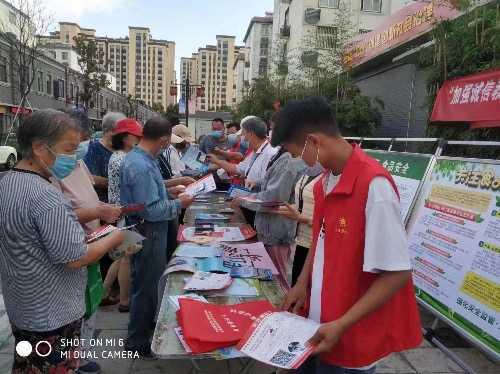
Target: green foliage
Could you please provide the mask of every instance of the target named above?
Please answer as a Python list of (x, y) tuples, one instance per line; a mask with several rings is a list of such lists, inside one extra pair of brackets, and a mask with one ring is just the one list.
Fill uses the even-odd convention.
[(172, 117), (178, 118), (179, 116), (179, 105), (177, 104), (169, 104), (163, 114), (168, 118), (174, 118)]
[(106, 72), (104, 68), (99, 62), (103, 57), (103, 53), (99, 53), (96, 41), (83, 34), (81, 34), (74, 38), (75, 44), (75, 50), (79, 56), (78, 63), (82, 71), (83, 79), (83, 88), (79, 94), (82, 101), (87, 109), (88, 109), (93, 96), (103, 88), (107, 87), (110, 83), (105, 74)]
[(266, 78), (256, 80), (242, 101), (233, 111), (233, 119), (238, 121), (249, 115), (255, 115), (267, 120), (273, 115), (273, 103), (279, 100), (282, 106), (292, 100), (300, 100), (310, 96), (325, 96), (336, 109), (337, 121), (344, 136), (361, 136), (365, 137), (374, 135), (376, 127), (381, 124), (381, 115), (378, 108), (384, 106), (380, 100), (373, 100), (360, 94), (359, 89), (352, 84), (347, 74), (342, 74), (323, 80), (315, 87), (298, 84), (292, 84), (282, 87)]
[(162, 113), (164, 112), (164, 108), (162, 104), (163, 103), (158, 102), (154, 102), (152, 105), (152, 110), (158, 113)]
[[(500, 67), (500, 18), (499, 3), (487, 5), (470, 9), (470, 2), (465, 0), (455, 1), (457, 7), (467, 11), (464, 15), (454, 20), (446, 20), (436, 23), (432, 35), (435, 43), (433, 47), (423, 52), (419, 64), (427, 70), (429, 74), (427, 82), (428, 94), (427, 106), (430, 114), (437, 94), (444, 80), (467, 75), (486, 70)], [(428, 126), (428, 136), (449, 139), (472, 140), (487, 140), (500, 139), (500, 128), (470, 130), (468, 126), (455, 124), (445, 125)]]

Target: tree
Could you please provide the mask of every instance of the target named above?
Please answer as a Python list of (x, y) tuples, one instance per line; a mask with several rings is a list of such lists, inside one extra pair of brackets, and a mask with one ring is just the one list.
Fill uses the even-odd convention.
[(179, 105), (177, 104), (169, 104), (164, 112), (164, 114), (166, 118), (179, 117)]
[[(466, 0), (458, 0), (452, 5), (465, 12), (462, 16), (453, 20), (443, 20), (437, 19), (432, 34), (434, 45), (424, 51), (421, 55), (419, 63), (421, 67), (426, 69), (428, 74), (427, 85), (428, 92), (427, 107), (430, 115), (437, 94), (444, 81), (453, 78), (471, 74), (490, 69), (500, 67), (500, 3), (492, 3), (477, 7), (471, 8), (471, 3)], [(428, 125), (427, 134), (432, 137), (441, 137), (447, 139), (472, 140), (488, 140), (500, 138), (500, 128), (470, 130), (468, 126), (455, 124), (446, 125), (441, 124), (438, 126)], [(481, 154), (485, 157), (494, 156), (494, 154), (489, 155), (485, 149)]]
[[(19, 107), (31, 106), (28, 99), (34, 81), (36, 76), (36, 68), (37, 60), (40, 56), (39, 45), (37, 35), (41, 35), (46, 33), (53, 20), (48, 16), (40, 0), (13, 0), (12, 5), (16, 10), (7, 12), (6, 20), (0, 23), (0, 39), (4, 41), (10, 48), (10, 65), (13, 102), (17, 102)], [(6, 138), (5, 142), (6, 144), (12, 131), (18, 120), (18, 115), (16, 114)]]
[(161, 114), (165, 111), (163, 106), (162, 103), (158, 102), (154, 102), (152, 105), (152, 110), (156, 112)]
[(83, 34), (81, 34), (74, 38), (75, 44), (75, 50), (79, 56), (78, 60), (78, 64), (82, 71), (83, 88), (79, 93), (81, 101), (84, 103), (85, 110), (89, 109), (90, 103), (95, 94), (99, 92), (103, 88), (107, 87), (110, 83), (107, 79), (105, 67), (101, 62), (103, 59), (103, 52), (98, 52), (96, 41)]

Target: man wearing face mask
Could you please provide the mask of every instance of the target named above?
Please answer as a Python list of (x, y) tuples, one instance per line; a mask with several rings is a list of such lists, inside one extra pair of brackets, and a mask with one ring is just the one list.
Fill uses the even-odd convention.
[(286, 297), (283, 308), (306, 316), (322, 324), (309, 342), (318, 356), (314, 356), (300, 367), (299, 373), (375, 373), (377, 363), (391, 354), (419, 346), (422, 339), (420, 323), (411, 276), (411, 267), (404, 225), (401, 217), (397, 188), (392, 178), (383, 166), (367, 155), (357, 145), (351, 146), (341, 135), (332, 109), (325, 98), (312, 97), (302, 101), (289, 103), (281, 112), (273, 132), (273, 142), (284, 143), (291, 153), (302, 158), (310, 167), (319, 162), (325, 168), (325, 172), (314, 188), (313, 243), (299, 278)]
[(127, 224), (138, 224), (137, 228), (145, 238), (142, 250), (132, 256), (131, 260), (132, 270), (132, 279), (130, 293), (130, 318), (126, 348), (137, 352), (146, 357), (151, 356), (150, 345), (150, 333), (154, 328), (154, 319), (158, 301), (157, 287), (161, 276), (167, 264), (167, 244), (169, 221), (177, 217), (182, 209), (190, 205), (193, 200), (191, 196), (183, 195), (174, 200), (170, 199), (156, 159), (158, 155), (169, 146), (172, 130), (170, 123), (165, 118), (157, 117), (147, 121), (143, 129), (143, 137), (137, 146), (126, 155), (121, 171), (120, 186), (121, 203), (125, 205), (134, 204), (145, 204), (145, 209), (141, 212), (127, 217)]
[(225, 134), (225, 130), (224, 121), (219, 118), (215, 118), (212, 122), (212, 131), (207, 134), (203, 139), (200, 144), (200, 150), (207, 155), (213, 153), (216, 147), (223, 150), (227, 150), (229, 147)]
[(287, 203), (283, 206), (276, 209), (274, 213), (288, 218), (297, 222), (296, 241), (296, 246), (293, 260), (292, 273), (292, 286), (294, 286), (302, 270), (308, 253), (312, 243), (312, 222), (314, 207), (314, 198), (313, 193), (314, 187), (319, 180), (324, 169), (318, 161), (313, 167), (306, 164), (301, 155), (290, 160), (288, 166), (291, 171), (301, 176), (295, 187), (295, 204), (292, 205)]

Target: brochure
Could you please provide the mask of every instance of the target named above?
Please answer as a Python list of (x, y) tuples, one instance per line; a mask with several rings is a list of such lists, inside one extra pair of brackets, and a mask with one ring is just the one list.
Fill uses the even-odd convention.
[(272, 281), (273, 277), (272, 271), (269, 269), (265, 269), (250, 267), (232, 267), (230, 271), (231, 278), (253, 278), (265, 281)]
[(251, 194), (253, 192), (252, 191), (248, 189), (241, 186), (236, 185), (232, 185), (228, 191), (229, 197), (234, 198), (247, 196)]
[(230, 219), (231, 218), (226, 215), (214, 213), (199, 213), (195, 215), (195, 221), (205, 221), (212, 222), (229, 221)]
[(189, 169), (201, 171), (206, 169), (205, 161), (206, 159), (206, 154), (200, 150), (197, 146), (191, 145), (182, 156), (181, 159), (184, 163)]
[(313, 347), (305, 345), (308, 341), (315, 333), (320, 326), (317, 322), (286, 312), (275, 312), (262, 315), (257, 321), (252, 324), (236, 347), (242, 352), (252, 358), (270, 365), (286, 369), (297, 369), (309, 356), (313, 352)]
[(231, 297), (235, 296), (240, 297), (255, 297), (259, 295), (258, 280), (254, 279), (233, 279), (231, 285), (227, 288), (221, 291), (215, 291), (208, 294), (206, 296), (217, 297)]
[(177, 249), (174, 254), (174, 256), (183, 257), (203, 258), (214, 257), (218, 257), (222, 256), (222, 249), (217, 246), (207, 246), (199, 245), (188, 243), (182, 243)]
[(224, 266), (229, 268), (238, 267), (248, 267), (262, 269), (269, 269), (275, 275), (279, 275), (279, 272), (267, 252), (262, 242), (255, 243), (245, 243), (241, 244), (221, 243), (220, 247), (223, 251), (223, 256)]
[(190, 279), (186, 283), (183, 290), (198, 291), (219, 290), (230, 286), (232, 282), (232, 279), (228, 273), (220, 274), (200, 271), (196, 271)]
[(193, 293), (188, 293), (186, 294), (169, 296), (169, 301), (175, 306), (176, 310), (180, 309), (179, 299), (186, 298), (194, 300), (196, 300), (207, 303), (208, 301), (203, 296)]
[(182, 329), (184, 334), (184, 338), (187, 344), (191, 349), (193, 353), (202, 353), (214, 351), (215, 349), (234, 346), (243, 336), (245, 332), (258, 317), (264, 313), (274, 311), (273, 307), (267, 300), (263, 301), (254, 301), (245, 303), (230, 305), (218, 305), (187, 299), (179, 299), (180, 309), (177, 313), (179, 325)]
[[(197, 235), (195, 227), (187, 227), (183, 225), (180, 226), (178, 232), (178, 241), (181, 242), (190, 241), (199, 243), (201, 242), (205, 243), (213, 241), (230, 242), (249, 240), (257, 234), (249, 224), (243, 224), (238, 226), (223, 227), (215, 225), (214, 230), (203, 235)], [(206, 240), (207, 237), (213, 240)], [(200, 238), (204, 238), (201, 241)]]
[(210, 192), (216, 190), (216, 185), (215, 180), (212, 174), (208, 174), (194, 183), (187, 186), (184, 193), (194, 197), (200, 194)]

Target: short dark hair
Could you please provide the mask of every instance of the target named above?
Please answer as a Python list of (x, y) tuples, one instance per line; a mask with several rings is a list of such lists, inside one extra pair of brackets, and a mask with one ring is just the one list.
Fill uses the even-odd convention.
[(120, 133), (112, 136), (111, 140), (112, 144), (112, 148), (115, 150), (123, 150), (124, 148), (124, 140), (129, 134), (125, 132), (126, 133)]
[(176, 125), (180, 124), (180, 122), (179, 117), (175, 116), (170, 116), (168, 119), (172, 127), (176, 126)]
[(84, 110), (75, 108), (73, 109), (65, 110), (64, 112), (77, 122), (80, 128), (81, 133), (85, 134), (86, 135), (90, 135), (91, 131), (90, 124), (90, 120), (88, 116), (85, 112)]
[(170, 136), (172, 133), (172, 127), (170, 123), (167, 119), (163, 117), (158, 116), (150, 119), (146, 122), (143, 128), (143, 138), (147, 140), (157, 140), (164, 136)]
[(308, 133), (316, 132), (320, 132), (330, 136), (339, 136), (340, 132), (336, 121), (334, 108), (328, 102), (325, 97), (310, 97), (304, 100), (289, 102), (279, 113), (276, 119), (275, 125), (272, 136), (271, 143), (274, 147), (289, 142), (302, 143)]
[(226, 129), (235, 128), (239, 131), (240, 129), (241, 128), (239, 123), (237, 122), (231, 122), (226, 125)]
[(212, 124), (214, 122), (219, 122), (223, 124), (224, 126), (224, 120), (221, 118), (217, 118), (219, 117), (215, 118), (212, 120)]
[(22, 121), (17, 131), (17, 139), (20, 150), (23, 157), (29, 159), (33, 157), (32, 146), (35, 141), (41, 141), (46, 143), (50, 146), (57, 142), (68, 130), (80, 131), (80, 127), (76, 121), (67, 114), (57, 110), (51, 109), (45, 109), (33, 113), (28, 117)]

